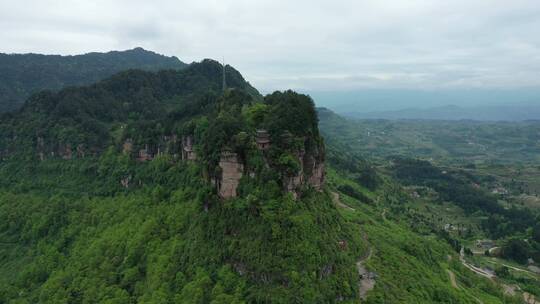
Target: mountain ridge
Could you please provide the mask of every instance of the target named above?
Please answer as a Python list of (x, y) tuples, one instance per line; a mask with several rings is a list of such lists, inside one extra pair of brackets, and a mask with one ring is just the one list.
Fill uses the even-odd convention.
[[(30, 97), (20, 111), (3, 114), (0, 124), (0, 227), (0, 302), (45, 303), (77, 302), (90, 303), (357, 303), (365, 274), (377, 283), (366, 299), (366, 303), (421, 302), (473, 303), (476, 296), (488, 303), (500, 303), (506, 298), (490, 281), (477, 278), (461, 266), (452, 247), (432, 234), (427, 237), (417, 235), (396, 218), (400, 212), (406, 216), (407, 195), (395, 184), (350, 150), (347, 142), (328, 137), (328, 146), (319, 127), (319, 117), (311, 97), (288, 90), (262, 96), (231, 66), (225, 66), (228, 88), (222, 88), (223, 66), (215, 60), (204, 60), (180, 70), (145, 71), (126, 70), (93, 84), (37, 93)], [(446, 270), (451, 269), (465, 292), (451, 286)], [(356, 268), (360, 261), (366, 262), (364, 271)]]
[(111, 76), (120, 71), (131, 69), (140, 69), (154, 71), (162, 69), (184, 69), (187, 65), (174, 56), (169, 57), (139, 48), (135, 48), (127, 51), (112, 51), (105, 53), (94, 52), (78, 55), (45, 55), (32, 53), (22, 54), (0, 54), (0, 112), (12, 111), (18, 109), (29, 96), (42, 90), (58, 90), (66, 86), (88, 85)]

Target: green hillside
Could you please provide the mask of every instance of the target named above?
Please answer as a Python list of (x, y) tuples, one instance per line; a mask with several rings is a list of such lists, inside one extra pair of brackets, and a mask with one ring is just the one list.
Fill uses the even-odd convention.
[[(320, 125), (323, 136), (341, 144), (338, 152), (345, 151), (354, 158), (363, 157), (363, 174), (352, 174), (351, 178), (367, 186), (375, 184), (364, 180), (375, 172), (393, 181), (403, 197), (386, 206), (386, 216), (409, 223), (409, 230), (424, 235), (436, 235), (461, 253), (460, 262), (468, 268), (476, 269), (478, 276), (490, 277), (508, 295), (521, 296), (540, 295), (538, 265), (540, 258), (540, 214), (537, 202), (538, 168), (530, 161), (539, 155), (528, 149), (526, 157), (518, 152), (526, 145), (535, 145), (534, 129), (538, 124), (534, 122), (520, 123), (488, 123), (468, 122), (347, 120), (325, 109), (319, 109)], [(459, 140), (448, 141), (447, 138), (459, 139), (468, 138), (481, 138), (493, 148), (480, 151)], [(465, 149), (474, 150), (478, 163), (470, 163), (463, 160), (461, 151)], [(360, 197), (353, 188), (340, 186), (349, 195)], [(515, 151), (514, 157), (506, 159), (503, 152), (506, 148)], [(422, 149), (422, 144), (431, 145), (433, 150)], [(514, 145), (504, 144), (512, 141), (524, 143)], [(343, 170), (351, 165), (340, 165)], [(436, 151), (444, 151), (444, 155)]]
[(225, 67), (228, 89), (222, 90), (222, 65), (206, 59), (179, 71), (144, 72), (134, 71), (123, 72), (89, 86), (33, 95), (17, 113), (5, 114), (0, 123), (0, 303), (479, 303), (520, 303), (517, 299), (506, 297), (496, 284), (473, 273), (463, 266), (456, 251), (438, 231), (415, 229), (415, 222), (407, 208), (410, 198), (392, 176), (374, 168), (371, 163), (346, 149), (347, 144), (331, 137), (324, 139), (319, 130), (317, 113), (310, 97), (290, 91), (276, 92), (263, 97), (230, 66)]
[(168, 57), (138, 48), (122, 51), (114, 51), (106, 53), (90, 53), (82, 55), (68, 56), (32, 54), (0, 54), (0, 112), (17, 110), (29, 96), (42, 90), (57, 90), (64, 87), (86, 85), (99, 81), (121, 71), (132, 69), (140, 69), (154, 71), (165, 69), (182, 69), (187, 65), (175, 57)]

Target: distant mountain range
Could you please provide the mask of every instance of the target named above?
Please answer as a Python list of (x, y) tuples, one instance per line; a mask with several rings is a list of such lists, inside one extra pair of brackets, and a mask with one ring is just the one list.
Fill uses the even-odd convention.
[(348, 117), (360, 119), (387, 119), (391, 120), (406, 119), (443, 120), (467, 120), (490, 121), (513, 121), (536, 120), (540, 120), (540, 101), (537, 103), (520, 103), (501, 105), (492, 105), (494, 106), (485, 105), (469, 107), (463, 107), (452, 105), (429, 108), (425, 109), (415, 108), (409, 108), (400, 110), (388, 111), (358, 112), (347, 112), (341, 111), (340, 114)]
[(81, 55), (69, 56), (33, 54), (0, 54), (0, 112), (12, 111), (18, 109), (30, 95), (45, 89), (56, 90), (69, 86), (77, 86), (91, 84), (124, 70), (133, 69), (139, 69), (153, 71), (164, 69), (181, 69), (188, 66), (176, 57), (169, 57), (139, 48), (129, 50), (100, 53), (94, 52)]

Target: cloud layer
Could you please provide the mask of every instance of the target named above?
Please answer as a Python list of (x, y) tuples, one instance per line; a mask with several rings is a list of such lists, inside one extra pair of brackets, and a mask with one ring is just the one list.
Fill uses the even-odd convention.
[(208, 58), (224, 59), (237, 68), (257, 87), (264, 91), (287, 88), (312, 91), (343, 91), (370, 88), (382, 89), (407, 88), (411, 89), (500, 88), (540, 87), (540, 5), (537, 0), (446, 1), (418, 0), (382, 1), (378, 0), (342, 1), (299, 0), (295, 1), (268, 0), (252, 1), (243, 0), (153, 1), (132, 0), (128, 1), (66, 1), (38, 0), (20, 1), (0, 0), (0, 52), (17, 53), (77, 54), (92, 51), (122, 50), (139, 46), (168, 55), (174, 55), (187, 62)]

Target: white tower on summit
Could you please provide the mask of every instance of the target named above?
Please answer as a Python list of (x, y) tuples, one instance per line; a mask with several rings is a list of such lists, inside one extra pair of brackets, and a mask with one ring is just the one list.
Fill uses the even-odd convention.
[(222, 76), (222, 88), (224, 93), (226, 89), (226, 79), (225, 66), (226, 68), (225, 64), (225, 60), (223, 56)]

